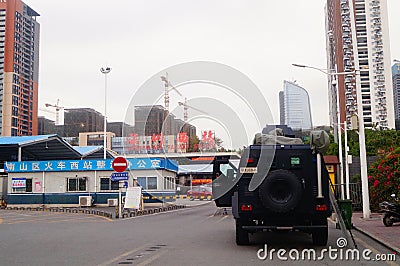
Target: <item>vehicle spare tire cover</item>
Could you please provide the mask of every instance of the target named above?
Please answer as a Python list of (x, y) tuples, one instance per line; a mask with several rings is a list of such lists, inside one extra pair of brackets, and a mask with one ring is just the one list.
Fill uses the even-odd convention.
[(267, 176), (259, 188), (259, 196), (261, 200), (264, 207), (274, 212), (281, 213), (285, 213), (290, 211), (294, 209), (298, 204), (302, 197), (303, 189), (300, 181), (298, 177), (293, 173), (287, 170), (279, 170), (271, 171)]

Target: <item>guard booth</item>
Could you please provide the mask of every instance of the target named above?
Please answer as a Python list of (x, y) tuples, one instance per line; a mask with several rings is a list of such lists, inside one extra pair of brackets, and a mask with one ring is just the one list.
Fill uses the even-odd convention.
[(340, 184), (340, 180), (337, 180), (336, 175), (338, 168), (339, 162), (337, 156), (333, 156), (329, 155), (330, 156), (323, 156), (324, 160), (332, 185), (336, 186), (336, 184)]
[[(37, 161), (11, 161), (5, 163), (5, 171), (8, 175), (7, 188), (7, 201), (9, 206), (17, 205), (20, 206), (39, 206), (44, 205), (58, 207), (69, 207), (99, 205), (109, 205), (109, 199), (118, 199), (119, 181), (113, 181), (110, 177), (113, 172), (112, 165), (112, 159), (88, 159), (86, 160), (59, 160)], [(135, 179), (142, 188), (145, 203), (163, 201), (174, 201), (176, 196), (175, 187), (175, 181), (178, 168), (177, 163), (165, 158), (133, 158), (128, 160), (129, 186), (133, 186)]]

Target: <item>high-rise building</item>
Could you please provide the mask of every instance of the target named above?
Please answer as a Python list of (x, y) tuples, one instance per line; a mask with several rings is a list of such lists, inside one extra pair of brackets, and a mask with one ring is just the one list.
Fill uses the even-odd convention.
[[(349, 74), (332, 75), (329, 79), (329, 96), (331, 125), (337, 124), (337, 89), (338, 91), (341, 124), (345, 121), (350, 124), (352, 115), (357, 114), (357, 101), (361, 102), (365, 127), (374, 127), (385, 129), (395, 127), (391, 72), (387, 7), (387, 0), (327, 0), (327, 4), (325, 9), (326, 21), (328, 70), (332, 72), (349, 72)], [(362, 99), (357, 99), (357, 95), (354, 72), (360, 76)], [(359, 69), (355, 69), (354, 57), (356, 52), (359, 60)], [(354, 17), (349, 13), (354, 10)], [(352, 34), (352, 29), (355, 29), (355, 34)], [(356, 35), (356, 41), (351, 37)], [(350, 3), (354, 3), (351, 9)]]
[(280, 123), (289, 127), (295, 130), (308, 130), (312, 129), (312, 121), (310, 103), (308, 92), (306, 90), (295, 83), (294, 82), (284, 81), (284, 90), (279, 93), (280, 107)]
[(400, 120), (400, 63), (395, 63), (392, 67), (392, 72), (393, 92), (394, 106), (395, 116), (395, 120)]
[(37, 135), (38, 129), (38, 77), (39, 55), (39, 38), (40, 26), (36, 19), (39, 14), (20, 0), (0, 1), (0, 135), (7, 136)]

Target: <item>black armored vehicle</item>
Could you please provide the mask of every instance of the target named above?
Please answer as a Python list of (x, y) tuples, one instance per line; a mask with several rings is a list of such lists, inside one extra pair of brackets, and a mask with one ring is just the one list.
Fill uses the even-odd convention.
[(227, 157), (216, 156), (214, 160), (213, 187), (213, 193), (217, 207), (232, 207), (232, 212), (236, 222), (236, 244), (241, 245), (249, 245), (249, 233), (255, 233), (259, 231), (285, 230), (300, 231), (312, 234), (313, 245), (326, 245), (328, 236), (327, 218), (332, 214), (329, 198), (329, 178), (321, 152), (329, 146), (329, 138), (325, 131), (312, 132), (310, 139), (311, 144), (303, 144), (302, 140), (291, 136), (283, 136), (283, 130), (277, 128), (267, 134), (257, 134), (253, 144), (245, 149), (240, 161), (231, 160)]

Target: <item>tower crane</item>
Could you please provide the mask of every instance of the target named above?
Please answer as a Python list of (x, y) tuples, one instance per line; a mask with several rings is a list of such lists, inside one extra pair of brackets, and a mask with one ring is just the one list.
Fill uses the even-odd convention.
[(184, 121), (186, 125), (188, 122), (188, 110), (189, 108), (195, 110), (204, 114), (208, 115), (208, 113), (204, 111), (194, 107), (187, 104), (187, 99), (185, 96), (185, 101), (183, 102), (178, 102), (179, 106), (183, 106), (184, 110)]
[(164, 83), (165, 88), (164, 92), (165, 116), (165, 127), (164, 125), (165, 130), (164, 135), (169, 135), (169, 102), (170, 104), (169, 97), (169, 91), (170, 91), (169, 87), (171, 87), (171, 91), (172, 90), (176, 91), (179, 95), (183, 97), (183, 95), (172, 85), (168, 79), (168, 74), (167, 72), (165, 76), (161, 76), (161, 79)]
[[(173, 90), (178, 93), (181, 97), (184, 97), (184, 101), (185, 102), (178, 102), (179, 106), (183, 106), (184, 110), (184, 131), (188, 133), (188, 110), (189, 108), (195, 110), (204, 114), (208, 115), (209, 114), (199, 109), (194, 107), (187, 104), (187, 97), (185, 97), (174, 87), (171, 83), (168, 78), (168, 74), (167, 72), (165, 76), (161, 76), (161, 80), (164, 82), (165, 86), (164, 95), (165, 107), (166, 117), (168, 118), (169, 112), (169, 90)], [(169, 122), (169, 118), (165, 122), (165, 128), (167, 128), (168, 130)], [(165, 131), (165, 134), (167, 134), (167, 131)]]
[(44, 105), (47, 107), (54, 107), (56, 111), (56, 118), (55, 125), (61, 125), (64, 123), (62, 122), (61, 124), (60, 117), (60, 110), (62, 110), (65, 108), (61, 106), (60, 105), (60, 101), (58, 98), (57, 101), (55, 105), (47, 103)]

